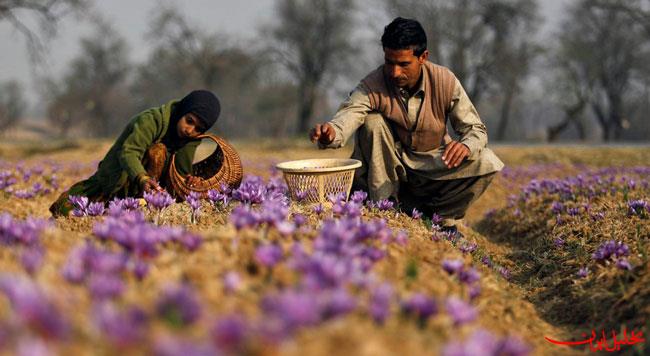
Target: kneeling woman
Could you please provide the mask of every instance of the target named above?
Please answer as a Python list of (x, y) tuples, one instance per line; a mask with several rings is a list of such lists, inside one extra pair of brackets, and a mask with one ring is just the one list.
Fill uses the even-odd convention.
[(175, 153), (175, 165), (178, 172), (186, 178), (190, 185), (201, 180), (197, 177), (191, 176), (194, 154), (200, 142), (196, 137), (208, 130), (218, 119), (220, 112), (220, 104), (218, 99), (211, 91), (199, 90), (190, 93), (181, 100), (174, 100), (164, 105), (144, 111), (132, 119), (98, 166), (97, 172), (89, 178), (75, 184), (51, 205), (50, 210), (53, 216), (67, 216), (74, 208), (68, 200), (68, 196), (86, 196), (92, 201), (108, 201), (115, 197), (138, 196), (147, 191), (162, 191), (167, 184), (166, 180), (170, 156)]

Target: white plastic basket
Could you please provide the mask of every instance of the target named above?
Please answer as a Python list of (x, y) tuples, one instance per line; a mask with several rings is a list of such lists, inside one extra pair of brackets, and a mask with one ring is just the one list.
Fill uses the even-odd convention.
[(344, 193), (347, 199), (349, 195), (353, 180), (355, 169), (361, 167), (361, 161), (353, 159), (308, 159), (302, 160), (283, 162), (276, 165), (277, 170), (282, 171), (292, 199), (315, 203), (316, 202), (326, 202), (329, 195)]

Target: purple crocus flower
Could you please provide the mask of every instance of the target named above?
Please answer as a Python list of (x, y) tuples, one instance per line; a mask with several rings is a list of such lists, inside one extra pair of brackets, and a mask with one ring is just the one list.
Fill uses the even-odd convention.
[(261, 178), (256, 176), (246, 176), (243, 180), (238, 189), (234, 190), (232, 193), (232, 198), (247, 204), (254, 204), (261, 203), (264, 199), (267, 192), (266, 188)]
[(306, 224), (307, 223), (307, 219), (304, 214), (297, 213), (293, 215), (293, 221), (296, 227), (300, 227)]
[(88, 216), (100, 216), (104, 214), (105, 208), (104, 203), (102, 202), (92, 202), (94, 203), (89, 203), (86, 209), (86, 212)]
[(445, 271), (450, 274), (459, 273), (463, 268), (464, 264), (462, 260), (458, 259), (454, 259), (450, 260), (446, 259), (442, 261), (442, 266)]
[(145, 192), (143, 195), (148, 207), (153, 210), (158, 211), (164, 209), (174, 203), (174, 199), (172, 198), (170, 194), (165, 191), (161, 192)]
[(43, 248), (39, 246), (30, 246), (23, 249), (20, 256), (20, 260), (23, 267), (30, 275), (34, 275), (38, 271), (42, 265), (44, 254), (45, 252)]
[(411, 213), (411, 217), (416, 220), (417, 220), (421, 219), (422, 215), (422, 213), (421, 212), (416, 209), (418, 208), (413, 208), (412, 212)]
[(277, 245), (273, 244), (266, 244), (257, 248), (255, 252), (255, 260), (262, 265), (269, 268), (274, 266), (283, 259), (283, 252), (281, 247)]
[(531, 350), (531, 347), (525, 343), (519, 338), (511, 335), (509, 335), (500, 341), (499, 348), (497, 353), (498, 355), (519, 356), (525, 356), (529, 354)]
[(434, 299), (420, 293), (416, 293), (406, 300), (402, 302), (401, 306), (402, 312), (408, 315), (413, 315), (417, 317), (420, 322), (425, 322), (431, 316), (437, 313), (438, 309), (437, 305)]
[(632, 270), (633, 266), (630, 263), (626, 258), (619, 258), (616, 263), (616, 267), (622, 270)]
[(315, 214), (320, 216), (324, 211), (324, 208), (322, 204), (318, 204), (313, 207), (313, 211)]
[(464, 269), (460, 271), (458, 277), (461, 282), (467, 284), (471, 284), (478, 281), (480, 279), (480, 275), (476, 269), (474, 268), (467, 268), (469, 269)]
[(643, 200), (631, 200), (627, 202), (628, 208), (628, 215), (637, 215), (641, 216), (646, 215), (650, 212), (650, 204), (647, 202)]
[(351, 194), (350, 199), (350, 200), (358, 204), (363, 204), (363, 203), (367, 198), (368, 195), (367, 192), (359, 190), (356, 191)]
[(10, 303), (12, 311), (18, 319), (35, 331), (44, 336), (56, 339), (60, 339), (66, 336), (69, 331), (69, 325), (62, 315), (51, 302), (43, 292), (38, 285), (29, 279), (8, 274), (0, 274), (0, 292), (6, 296)]
[(303, 190), (296, 192), (295, 195), (297, 201), (300, 202), (304, 200), (308, 197), (309, 193), (309, 191), (307, 190)]
[(191, 209), (192, 213), (191, 214), (191, 223), (196, 223), (198, 217), (200, 213), (201, 203), (201, 197), (200, 193), (193, 191), (191, 193), (186, 196), (186, 200)]
[(370, 295), (369, 312), (375, 323), (379, 324), (383, 324), (390, 314), (391, 301), (393, 298), (393, 289), (390, 284), (385, 283), (371, 290)]
[(229, 271), (224, 275), (223, 280), (224, 290), (228, 293), (233, 293), (241, 289), (242, 283), (241, 277), (238, 272), (233, 271)]
[(155, 340), (153, 348), (153, 356), (208, 356), (219, 355), (219, 353), (212, 346), (212, 345), (201, 342), (195, 340), (185, 339), (176, 336), (166, 335), (167, 336), (160, 337)]
[(259, 218), (259, 214), (252, 210), (249, 205), (239, 205), (234, 208), (230, 215), (229, 219), (233, 224), (238, 231), (245, 228), (253, 228), (257, 226)]
[(317, 298), (313, 294), (292, 290), (287, 290), (277, 295), (264, 297), (261, 303), (261, 307), (269, 321), (277, 320), (282, 325), (285, 332), (290, 333), (301, 327), (312, 326), (318, 324), (321, 320), (322, 312)]
[(556, 247), (562, 247), (564, 245), (565, 241), (560, 237), (556, 237), (553, 242)]
[(553, 215), (561, 214), (562, 213), (564, 209), (564, 205), (561, 203), (557, 201), (554, 201), (551, 206), (551, 211)]
[(592, 259), (599, 261), (605, 261), (611, 258), (629, 256), (629, 247), (625, 243), (618, 241), (613, 240), (609, 240), (602, 243), (598, 248), (592, 255)]
[(431, 218), (432, 225), (437, 226), (441, 226), (443, 221), (443, 220), (442, 216), (441, 216), (436, 213), (434, 213)]
[(464, 342), (454, 341), (443, 346), (442, 356), (463, 356), (486, 355), (498, 355), (499, 345), (499, 340), (491, 333), (482, 329), (476, 329)]
[(384, 211), (392, 209), (394, 205), (394, 202), (388, 199), (383, 199), (377, 202), (376, 203), (376, 208), (381, 211)]
[(112, 274), (92, 274), (89, 279), (88, 286), (93, 299), (100, 300), (110, 299), (118, 297), (122, 294), (125, 288), (123, 280), (117, 276)]
[(466, 253), (471, 253), (477, 250), (478, 246), (476, 243), (463, 243), (459, 248), (459, 250), (463, 253), (468, 254)]
[(333, 291), (325, 295), (324, 299), (321, 303), (322, 313), (323, 317), (327, 319), (345, 315), (353, 311), (357, 304), (357, 300), (344, 289), (338, 288)]
[(238, 354), (239, 352), (244, 346), (249, 333), (249, 327), (246, 322), (241, 316), (235, 315), (231, 315), (219, 319), (214, 324), (211, 330), (211, 334), (213, 342), (217, 348), (229, 354)]
[(488, 267), (492, 267), (493, 265), (493, 263), (491, 259), (488, 255), (484, 255), (481, 259), (481, 261), (484, 265)]
[(588, 276), (589, 270), (587, 267), (581, 267), (577, 273), (577, 276), (580, 278), (584, 278)]
[(68, 198), (69, 202), (73, 205), (74, 208), (72, 214), (77, 217), (87, 216), (87, 209), (89, 202), (88, 198), (84, 196), (69, 196)]
[(471, 305), (456, 297), (451, 297), (447, 299), (445, 304), (446, 310), (450, 317), (452, 318), (454, 325), (458, 326), (475, 320), (478, 314), (475, 308)]
[(168, 192), (165, 191), (161, 192), (145, 192), (143, 196), (150, 210), (156, 213), (154, 220), (154, 224), (158, 225), (163, 210), (169, 206), (174, 203), (174, 200)]
[(128, 307), (124, 310), (120, 310), (112, 303), (108, 302), (104, 302), (97, 305), (93, 308), (93, 315), (95, 323), (105, 338), (109, 340), (114, 346), (120, 348), (137, 344), (144, 341), (148, 326), (148, 316), (143, 310), (135, 306)]
[(156, 311), (158, 315), (174, 326), (184, 326), (189, 325), (197, 321), (201, 315), (202, 309), (195, 291), (185, 284), (180, 285), (170, 286), (165, 288), (156, 303)]

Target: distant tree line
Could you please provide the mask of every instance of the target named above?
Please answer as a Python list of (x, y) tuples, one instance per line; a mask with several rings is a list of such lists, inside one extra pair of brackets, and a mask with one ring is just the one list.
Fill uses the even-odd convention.
[[(366, 0), (276, 0), (273, 21), (261, 27), (258, 41), (240, 42), (220, 33), (209, 33), (195, 25), (174, 7), (164, 6), (157, 9), (149, 25), (148, 42), (151, 49), (149, 57), (142, 63), (131, 63), (126, 40), (101, 18), (95, 19), (96, 32), (81, 39), (81, 51), (62, 75), (45, 82), (48, 119), (62, 136), (71, 135), (70, 128), (77, 127), (94, 136), (111, 136), (119, 132), (132, 114), (181, 96), (193, 88), (211, 89), (221, 97), (223, 108), (217, 130), (227, 136), (275, 137), (305, 133), (312, 122), (326, 120), (335, 108), (331, 93), (336, 83), (352, 88), (372, 67), (359, 68), (360, 59), (368, 55), (355, 34), (364, 29), (376, 32), (360, 15), (377, 4)], [(532, 139), (552, 141), (564, 138), (591, 139), (597, 133), (600, 140), (648, 139), (650, 131), (650, 0), (577, 0), (568, 4), (550, 35), (542, 37), (539, 31), (543, 22), (537, 0), (383, 0), (382, 12), (387, 22), (397, 16), (417, 18), (427, 31), (430, 60), (449, 67), (457, 76), (487, 123), (493, 140), (521, 140)], [(21, 97), (20, 88), (14, 84), (0, 85), (0, 126), (22, 111), (17, 107), (8, 110), (9, 97)], [(17, 2), (0, 0), (0, 21), (8, 19), (4, 5)], [(86, 2), (60, 0), (73, 9)], [(376, 33), (374, 42), (378, 47), (380, 33)]]

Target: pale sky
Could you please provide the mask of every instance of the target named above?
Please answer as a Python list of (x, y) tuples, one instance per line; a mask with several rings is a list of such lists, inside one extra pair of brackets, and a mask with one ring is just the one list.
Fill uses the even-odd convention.
[[(192, 24), (211, 32), (225, 33), (243, 40), (252, 39), (257, 35), (260, 24), (270, 22), (273, 15), (273, 0), (177, 0), (172, 3), (183, 12)], [(104, 1), (95, 1), (94, 5), (122, 36), (126, 37), (129, 47), (130, 59), (138, 63), (146, 58), (149, 47), (146, 43), (145, 35), (149, 25), (149, 15), (155, 7), (162, 3), (170, 3), (159, 0), (106, 0)], [(0, 82), (12, 79), (18, 80), (25, 87), (27, 96), (33, 102), (38, 100), (24, 38), (24, 37), (2, 20), (0, 27)], [(92, 27), (85, 21), (69, 17), (60, 23), (58, 36), (50, 43), (50, 51), (47, 57), (49, 71), (55, 78), (60, 78), (66, 66), (79, 52), (79, 39)], [(549, 18), (544, 27), (545, 32), (550, 31), (561, 18), (563, 5), (572, 0), (540, 0), (542, 15)], [(365, 4), (373, 5), (378, 4), (380, 0), (366, 0)]]

